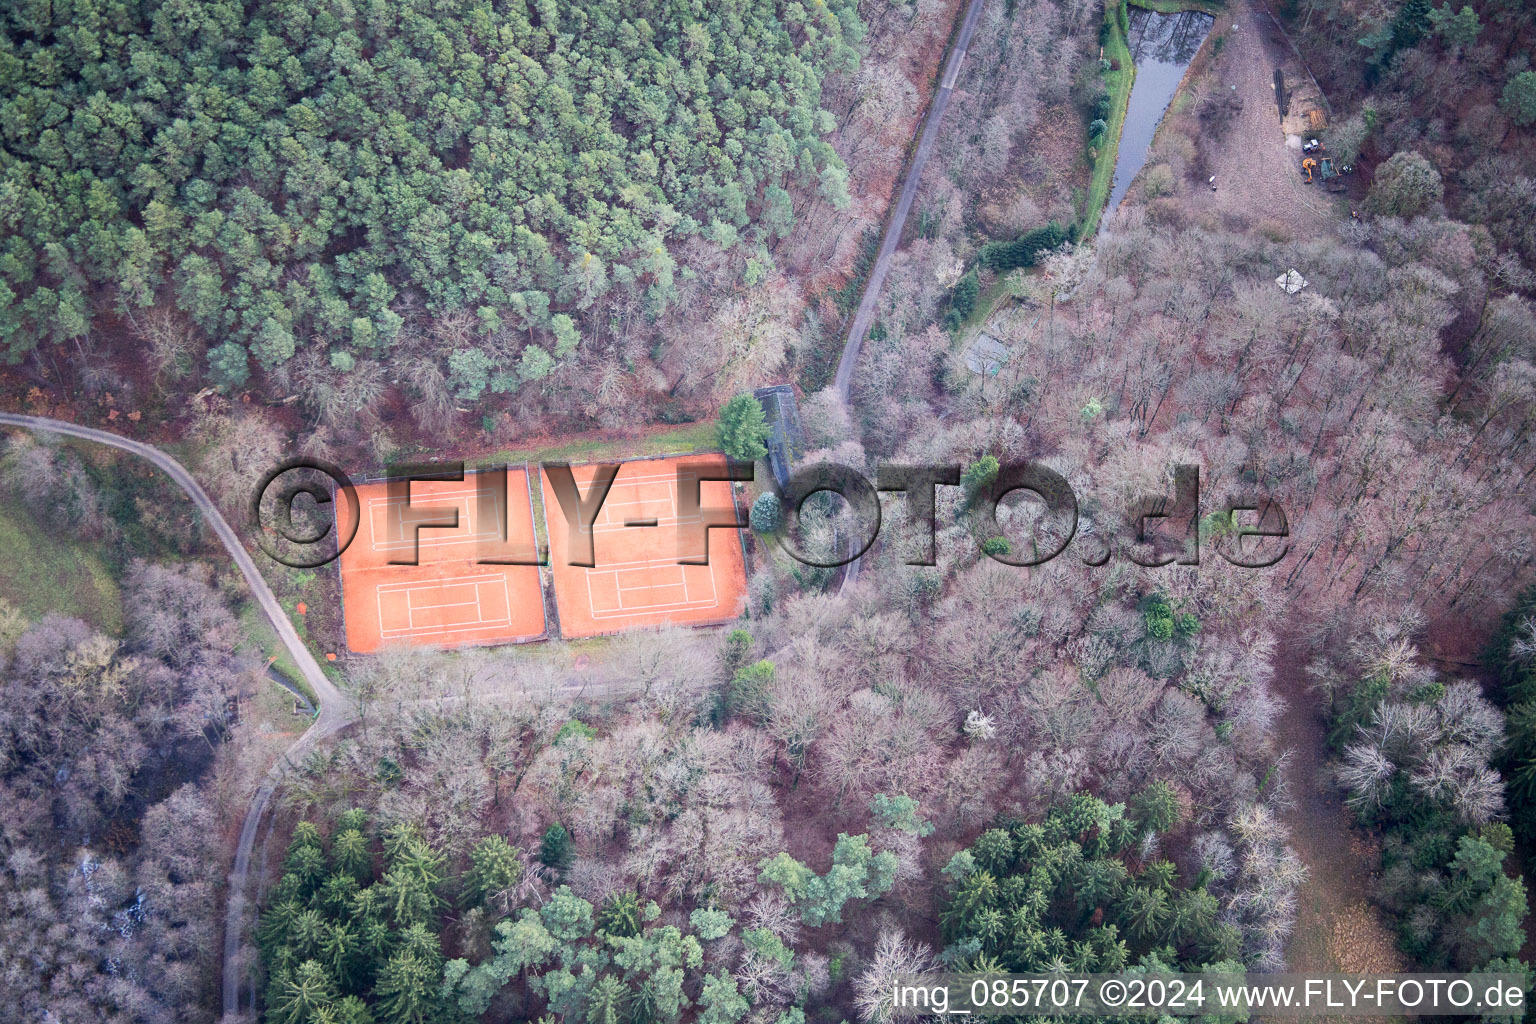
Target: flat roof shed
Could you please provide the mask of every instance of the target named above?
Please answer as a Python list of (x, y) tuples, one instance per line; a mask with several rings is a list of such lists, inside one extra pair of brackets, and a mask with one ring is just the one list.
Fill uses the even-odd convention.
[(793, 389), (786, 384), (755, 389), (754, 395), (762, 406), (770, 431), (766, 444), (768, 450), (767, 459), (774, 477), (780, 488), (786, 487), (795, 461), (805, 452), (805, 439), (799, 416), (797, 403)]

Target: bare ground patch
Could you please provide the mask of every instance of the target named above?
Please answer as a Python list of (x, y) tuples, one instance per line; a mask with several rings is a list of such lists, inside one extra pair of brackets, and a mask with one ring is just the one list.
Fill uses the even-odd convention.
[(1387, 972), (1403, 969), (1393, 936), (1377, 909), (1362, 898), (1371, 891), (1380, 856), (1371, 838), (1357, 829), (1328, 779), (1323, 723), (1307, 684), (1300, 658), (1287, 651), (1276, 659), (1275, 689), (1288, 703), (1278, 729), (1280, 745), (1292, 752), (1287, 771), (1293, 805), (1287, 815), (1292, 845), (1309, 872), (1298, 894), (1299, 913), (1286, 953), (1291, 971), (1318, 973)]

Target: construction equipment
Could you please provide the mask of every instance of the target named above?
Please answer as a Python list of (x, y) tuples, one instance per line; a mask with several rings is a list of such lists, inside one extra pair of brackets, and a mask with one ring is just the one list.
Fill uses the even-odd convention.
[(1330, 192), (1344, 192), (1346, 187), (1342, 180), (1341, 173), (1336, 167), (1332, 158), (1322, 157), (1319, 169), (1319, 173), (1325, 188)]
[(1311, 157), (1307, 157), (1302, 162), (1302, 169), (1306, 176), (1306, 184), (1313, 184), (1313, 171), (1318, 168), (1318, 161)]

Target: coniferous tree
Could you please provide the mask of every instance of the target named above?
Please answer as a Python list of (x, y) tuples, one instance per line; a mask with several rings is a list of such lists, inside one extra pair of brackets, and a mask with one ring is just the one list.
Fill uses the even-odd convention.
[(742, 461), (753, 461), (767, 455), (766, 441), (770, 432), (761, 404), (755, 397), (749, 394), (742, 394), (732, 398), (721, 408), (718, 419), (718, 437), (722, 448), (730, 458)]

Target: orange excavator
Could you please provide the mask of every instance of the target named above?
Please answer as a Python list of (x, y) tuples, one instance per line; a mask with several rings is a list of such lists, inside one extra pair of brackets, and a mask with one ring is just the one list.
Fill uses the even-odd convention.
[(1313, 184), (1313, 171), (1318, 168), (1318, 164), (1317, 160), (1309, 156), (1302, 161), (1302, 169), (1306, 175), (1306, 184)]

